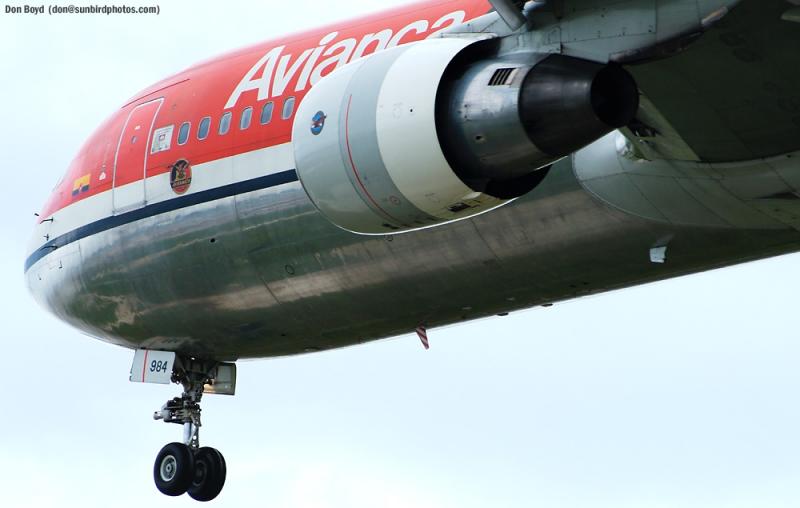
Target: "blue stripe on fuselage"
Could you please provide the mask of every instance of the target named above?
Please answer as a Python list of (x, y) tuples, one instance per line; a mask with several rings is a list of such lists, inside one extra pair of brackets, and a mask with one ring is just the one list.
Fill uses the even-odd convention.
[(293, 169), (223, 186), (171, 199), (118, 215), (105, 218), (78, 228), (49, 241), (30, 255), (25, 261), (25, 273), (38, 261), (57, 249), (86, 237), (140, 220), (176, 210), (233, 196), (298, 181), (297, 172)]

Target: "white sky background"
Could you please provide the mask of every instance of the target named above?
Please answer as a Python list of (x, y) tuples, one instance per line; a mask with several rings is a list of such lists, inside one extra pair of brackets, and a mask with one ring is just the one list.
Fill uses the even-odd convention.
[[(228, 461), (228, 481), (215, 505), (292, 508), (593, 507), (797, 507), (800, 503), (800, 342), (797, 299), (800, 256), (789, 256), (430, 332), (432, 350), (424, 353), (415, 335), (324, 354), (240, 363), (238, 393), (235, 397), (206, 396), (201, 442), (220, 449)], [(0, 16), (0, 173), (5, 191), (0, 204), (6, 238), (0, 254), (0, 343), (3, 367), (0, 413), (0, 507), (190, 506), (191, 499), (160, 496), (152, 482), (152, 461), (163, 444), (180, 439), (181, 428), (152, 421), (151, 413), (180, 391), (177, 387), (134, 385), (127, 381), (132, 353), (80, 335), (39, 310), (25, 291), (21, 264), (34, 215), (82, 142), (102, 120), (138, 90), (203, 58), (277, 35), (378, 9), (380, 4), (364, 2), (209, 2), (162, 0), (160, 16)]]

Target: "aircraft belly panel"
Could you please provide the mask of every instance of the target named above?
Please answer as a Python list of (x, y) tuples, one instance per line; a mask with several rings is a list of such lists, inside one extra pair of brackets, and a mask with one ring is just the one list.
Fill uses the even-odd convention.
[[(795, 230), (746, 230), (685, 227), (650, 221), (611, 208), (590, 195), (577, 182), (568, 158), (557, 164), (539, 188), (515, 203), (469, 220), (415, 232), (383, 237), (355, 235), (333, 226), (316, 211), (297, 182), (206, 203), (139, 221), (79, 240), (82, 269), (46, 270), (63, 255), (60, 248), (28, 270), (29, 284), (44, 273), (47, 306), (79, 328), (106, 341), (130, 347), (175, 350), (192, 355), (224, 359), (286, 355), (338, 347), (410, 332), (421, 323), (432, 327), (566, 299), (800, 249), (800, 236)], [(668, 240), (667, 264), (651, 264), (648, 250)]]

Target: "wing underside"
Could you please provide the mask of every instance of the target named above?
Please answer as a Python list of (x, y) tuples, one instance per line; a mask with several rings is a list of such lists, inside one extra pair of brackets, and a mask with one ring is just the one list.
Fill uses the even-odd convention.
[(800, 150), (800, 25), (791, 14), (798, 8), (785, 0), (745, 0), (719, 21), (695, 43), (682, 53), (672, 57), (629, 67), (643, 94), (642, 106), (638, 120), (626, 134), (635, 139), (645, 157), (712, 162), (754, 160)]

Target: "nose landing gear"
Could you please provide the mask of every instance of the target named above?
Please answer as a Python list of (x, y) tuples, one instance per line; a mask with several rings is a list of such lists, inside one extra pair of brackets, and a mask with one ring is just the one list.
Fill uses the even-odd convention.
[(230, 393), (226, 390), (214, 390), (214, 382), (221, 367), (232, 369), (231, 364), (223, 364), (176, 358), (171, 377), (173, 382), (181, 383), (184, 390), (181, 396), (172, 399), (153, 415), (153, 419), (183, 425), (184, 432), (183, 441), (166, 444), (157, 455), (153, 470), (154, 481), (158, 490), (167, 496), (179, 496), (185, 493), (197, 501), (209, 501), (217, 497), (223, 488), (226, 477), (226, 466), (225, 459), (219, 451), (210, 447), (200, 447), (199, 442), (200, 416), (201, 412), (200, 403), (204, 391), (215, 393)]

